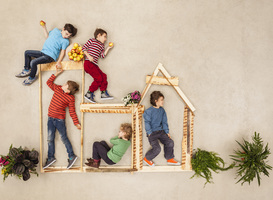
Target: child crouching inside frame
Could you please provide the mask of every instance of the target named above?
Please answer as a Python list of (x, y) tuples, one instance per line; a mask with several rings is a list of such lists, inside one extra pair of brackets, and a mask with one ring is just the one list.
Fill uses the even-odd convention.
[(130, 145), (131, 144), (130, 139), (132, 135), (132, 128), (131, 124), (127, 123), (123, 123), (120, 127), (120, 132), (119, 130), (118, 136), (116, 136), (110, 139), (110, 143), (114, 144), (113, 145), (111, 149), (108, 144), (104, 141), (96, 142), (93, 143), (93, 154), (92, 158), (87, 159), (87, 163), (84, 163), (88, 166), (95, 168), (99, 168), (101, 160), (102, 159), (109, 165), (113, 165), (119, 162), (120, 161)]

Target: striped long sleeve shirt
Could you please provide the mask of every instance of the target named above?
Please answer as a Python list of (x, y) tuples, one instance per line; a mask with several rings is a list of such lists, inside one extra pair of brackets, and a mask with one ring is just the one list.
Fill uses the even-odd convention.
[(54, 118), (61, 119), (65, 119), (66, 113), (65, 109), (67, 108), (65, 107), (69, 107), (69, 112), (74, 124), (75, 125), (79, 124), (78, 118), (75, 111), (75, 97), (72, 95), (66, 93), (62, 90), (62, 86), (54, 84), (54, 81), (56, 77), (53, 73), (49, 79), (48, 78), (47, 84), (54, 92), (53, 97), (52, 97), (48, 111), (48, 116)]
[[(93, 57), (94, 59), (94, 61), (93, 61), (97, 66), (98, 64), (98, 59), (99, 57), (103, 58), (105, 57), (104, 50), (104, 44), (94, 38), (90, 38), (82, 48), (82, 51), (87, 51), (89, 55)], [(84, 59), (89, 60), (87, 57)]]

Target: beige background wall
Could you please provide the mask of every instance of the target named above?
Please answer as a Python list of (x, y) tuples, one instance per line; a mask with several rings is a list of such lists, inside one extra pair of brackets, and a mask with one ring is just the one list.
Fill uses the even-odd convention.
[[(109, 92), (115, 96), (114, 102), (121, 102), (120, 99), (129, 92), (143, 89), (145, 85), (145, 76), (152, 73), (159, 62), (163, 63), (171, 75), (180, 77), (179, 85), (196, 108), (196, 113), (194, 132), (194, 148), (201, 148), (218, 152), (228, 163), (232, 162), (229, 157), (237, 147), (235, 140), (250, 139), (254, 131), (260, 132), (265, 142), (269, 143), (271, 150), (273, 145), (272, 132), (273, 105), (272, 107), (273, 51), (273, 39), (272, 18), (273, 2), (269, 0), (202, 0), (198, 1), (174, 0), (127, 1), (107, 0), (98, 1), (88, 0), (68, 1), (0, 0), (1, 32), (0, 36), (1, 90), (0, 109), (1, 113), (0, 128), (0, 154), (6, 154), (10, 145), (23, 146), (39, 149), (39, 120), (38, 81), (28, 88), (21, 85), (23, 80), (14, 77), (24, 66), (24, 50), (40, 50), (45, 40), (39, 23), (41, 19), (46, 20), (48, 29), (61, 28), (67, 22), (74, 24), (78, 29), (78, 35), (70, 41), (83, 44), (92, 36), (96, 27), (101, 27), (108, 31), (108, 41), (114, 42), (115, 46), (104, 60), (98, 61), (102, 69), (107, 73), (109, 82)], [(42, 174), (37, 178), (33, 176), (28, 182), (19, 181), (16, 177), (9, 177), (4, 183), (0, 183), (1, 199), (147, 199), (271, 199), (273, 195), (272, 175), (269, 179), (263, 176), (261, 186), (258, 188), (256, 181), (249, 185), (235, 184), (235, 169), (230, 171), (214, 175), (214, 184), (210, 184), (203, 188), (204, 179), (190, 179), (194, 172), (172, 173), (136, 173), (132, 175), (128, 173)], [(84, 158), (91, 157), (91, 146), (94, 141), (103, 139), (109, 141), (110, 137), (115, 136), (121, 122), (130, 122), (130, 115), (100, 114), (86, 114), (85, 118), (84, 137)], [(175, 142), (175, 154), (177, 159), (181, 161), (182, 119), (183, 103), (172, 88), (153, 86), (150, 91), (161, 90), (165, 95), (165, 108), (168, 114), (170, 130)], [(80, 155), (80, 133), (73, 124), (68, 114), (66, 121), (70, 137), (76, 154)], [(56, 137), (57, 161), (56, 166), (66, 166), (66, 151), (58, 136)], [(44, 131), (46, 132), (47, 110), (52, 93), (44, 83), (43, 90)], [(63, 84), (69, 78), (81, 82), (81, 72), (65, 72), (56, 80), (56, 84)], [(120, 164), (130, 165), (130, 152), (127, 152)], [(166, 165), (162, 152), (155, 160), (156, 164)], [(149, 145), (146, 137), (143, 137), (144, 152), (148, 151)], [(51, 72), (42, 73), (43, 84), (49, 77)], [(79, 93), (76, 99), (78, 116), (81, 98)], [(149, 97), (142, 102), (147, 108), (149, 104)], [(92, 78), (86, 75), (86, 84), (91, 83)], [(272, 155), (269, 164), (273, 165)], [(46, 141), (44, 145), (47, 152)]]

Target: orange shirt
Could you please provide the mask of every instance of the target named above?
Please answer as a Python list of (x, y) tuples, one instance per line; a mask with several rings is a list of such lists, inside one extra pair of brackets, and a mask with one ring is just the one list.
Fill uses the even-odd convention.
[(79, 123), (75, 110), (75, 97), (72, 95), (66, 93), (62, 90), (62, 86), (54, 84), (54, 81), (56, 77), (53, 73), (49, 79), (48, 78), (47, 84), (54, 92), (53, 97), (52, 97), (48, 111), (48, 116), (54, 118), (61, 119), (65, 119), (66, 113), (65, 108), (68, 107), (69, 107), (69, 112), (74, 124), (75, 125), (79, 124)]

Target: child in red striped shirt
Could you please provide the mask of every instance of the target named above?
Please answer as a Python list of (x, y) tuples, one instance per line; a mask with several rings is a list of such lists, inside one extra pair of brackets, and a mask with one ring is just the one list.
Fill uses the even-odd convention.
[(85, 95), (85, 99), (92, 103), (96, 103), (95, 99), (93, 98), (95, 97), (94, 93), (99, 87), (101, 91), (101, 98), (102, 100), (113, 99), (113, 97), (108, 94), (107, 87), (108, 84), (107, 79), (107, 75), (101, 71), (101, 70), (98, 65), (98, 59), (99, 57), (104, 58), (108, 53), (108, 51), (114, 46), (108, 46), (106, 50), (105, 51), (104, 44), (107, 39), (107, 33), (105, 30), (101, 29), (96, 29), (94, 33), (94, 38), (89, 39), (83, 47), (82, 50), (86, 56), (84, 64), (84, 68), (86, 73), (90, 74), (93, 78), (94, 80), (90, 86), (89, 89)]
[(74, 94), (79, 90), (79, 86), (76, 82), (72, 81), (68, 81), (63, 86), (54, 84), (54, 81), (59, 74), (64, 71), (56, 66), (56, 73), (51, 75), (46, 84), (54, 91), (53, 97), (52, 97), (48, 111), (48, 157), (46, 163), (43, 168), (44, 169), (48, 167), (53, 164), (56, 160), (54, 156), (55, 152), (55, 133), (57, 129), (61, 137), (61, 139), (65, 146), (67, 150), (68, 156), (69, 156), (67, 169), (71, 168), (77, 159), (77, 157), (74, 153), (70, 142), (67, 136), (65, 121), (65, 117), (66, 113), (65, 108), (69, 106), (69, 112), (72, 119), (76, 127), (80, 130), (81, 126), (78, 120), (75, 110), (75, 99)]

